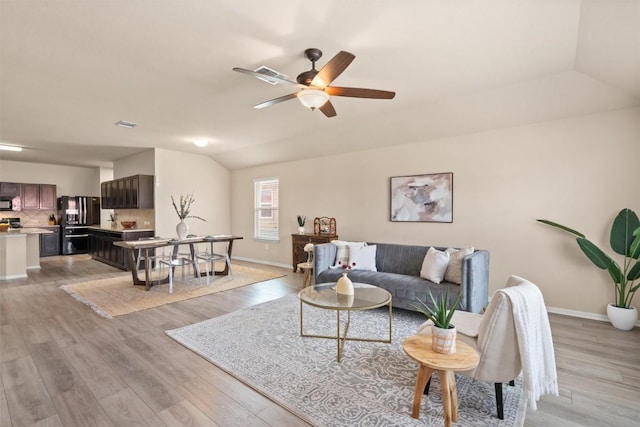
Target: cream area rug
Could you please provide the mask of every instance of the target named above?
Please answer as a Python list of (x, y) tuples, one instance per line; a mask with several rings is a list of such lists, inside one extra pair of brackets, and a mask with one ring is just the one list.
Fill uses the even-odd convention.
[(189, 280), (184, 282), (181, 279), (181, 274), (177, 272), (174, 278), (173, 293), (169, 294), (169, 283), (154, 286), (147, 292), (144, 286), (133, 286), (131, 273), (114, 278), (103, 279), (60, 286), (60, 288), (79, 301), (88, 305), (101, 316), (109, 318), (160, 306), (166, 304), (224, 291), (280, 277), (284, 275), (236, 264), (232, 268), (233, 276), (218, 276), (210, 278), (210, 285), (206, 284), (206, 278), (202, 278), (201, 282), (185, 273)]
[[(336, 340), (301, 337), (299, 327), (300, 304), (297, 296), (293, 295), (216, 317), (199, 323), (166, 332), (172, 338), (313, 425), (321, 427), (439, 427), (443, 425), (443, 402), (438, 376), (433, 376), (429, 394), (422, 397), (419, 420), (411, 417), (418, 365), (405, 354), (402, 348), (402, 340), (414, 334), (425, 319), (421, 314), (399, 309), (393, 311), (392, 344), (357, 341), (346, 341), (342, 362), (336, 362)], [(456, 374), (459, 409), (459, 420), (454, 427), (515, 427), (523, 425), (526, 407), (521, 378), (517, 378), (514, 386), (504, 386), (504, 420), (497, 419), (494, 385)], [(348, 336), (356, 338), (385, 338), (388, 334), (388, 308), (352, 312)], [(305, 333), (331, 336), (336, 330), (336, 312), (304, 306)]]

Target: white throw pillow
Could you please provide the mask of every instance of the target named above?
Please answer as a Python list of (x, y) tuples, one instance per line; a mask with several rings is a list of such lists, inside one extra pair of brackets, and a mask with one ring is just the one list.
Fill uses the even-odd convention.
[(449, 263), (450, 256), (448, 252), (436, 250), (434, 247), (430, 247), (423, 261), (420, 277), (424, 278), (438, 284), (442, 282)]
[(347, 265), (349, 262), (349, 246), (357, 246), (361, 247), (366, 246), (366, 242), (354, 242), (337, 240), (333, 240), (329, 242), (337, 246), (337, 251), (335, 263), (331, 268), (343, 268), (343, 265)]
[(349, 264), (352, 270), (360, 270), (377, 271), (376, 264), (376, 255), (377, 247), (376, 245), (364, 246), (357, 246), (349, 245)]
[(449, 264), (444, 277), (445, 281), (454, 283), (461, 284), (462, 278), (462, 266), (463, 258), (467, 255), (471, 255), (474, 251), (474, 247), (466, 247), (468, 248), (459, 249), (449, 248), (445, 251), (450, 254), (450, 259)]

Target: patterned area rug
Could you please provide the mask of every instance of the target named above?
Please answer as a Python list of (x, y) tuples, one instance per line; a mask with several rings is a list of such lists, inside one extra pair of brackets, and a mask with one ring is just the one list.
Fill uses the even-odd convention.
[(167, 283), (154, 286), (147, 292), (144, 286), (133, 286), (131, 273), (127, 273), (117, 277), (59, 286), (65, 291), (79, 301), (91, 306), (95, 312), (104, 317), (110, 318), (175, 302), (232, 289), (284, 276), (267, 271), (240, 265), (232, 265), (233, 277), (227, 276), (219, 276), (210, 279), (210, 284), (206, 285), (206, 279), (202, 279), (201, 284), (193, 278), (183, 282), (179, 273), (174, 280), (173, 293), (169, 294)]
[[(299, 299), (293, 295), (167, 332), (169, 336), (310, 423), (319, 426), (443, 426), (443, 411), (440, 387), (436, 374), (433, 378), (429, 395), (423, 397), (419, 421), (411, 417), (414, 389), (418, 365), (406, 356), (402, 348), (403, 339), (414, 334), (424, 319), (423, 315), (398, 309), (393, 313), (393, 343), (389, 344), (347, 341), (341, 363), (336, 362), (336, 340), (299, 337)], [(494, 385), (456, 375), (459, 404), (459, 420), (455, 426), (522, 426), (526, 408), (519, 377), (515, 387), (504, 387), (504, 422), (496, 418)], [(388, 338), (388, 308), (353, 313), (348, 337)], [(305, 333), (335, 335), (337, 315), (333, 312), (304, 305)]]

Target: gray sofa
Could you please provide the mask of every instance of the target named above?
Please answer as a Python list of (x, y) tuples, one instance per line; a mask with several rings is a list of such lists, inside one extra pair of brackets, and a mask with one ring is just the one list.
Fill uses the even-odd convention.
[[(427, 286), (436, 298), (449, 289), (449, 298), (451, 302), (462, 292), (462, 297), (459, 309), (477, 314), (488, 304), (489, 252), (485, 250), (476, 250), (471, 254), (464, 257), (462, 265), (462, 280), (460, 285), (444, 281), (438, 284), (420, 277), (422, 264), (429, 246), (418, 246), (367, 242), (368, 245), (376, 245), (376, 267), (378, 271), (350, 270), (347, 276), (355, 283), (366, 283), (386, 289), (392, 293), (392, 306), (416, 311), (417, 299), (427, 302)], [(332, 269), (336, 258), (337, 246), (331, 243), (314, 245), (314, 284), (336, 282), (344, 270), (340, 268)], [(434, 247), (440, 251), (447, 248)]]

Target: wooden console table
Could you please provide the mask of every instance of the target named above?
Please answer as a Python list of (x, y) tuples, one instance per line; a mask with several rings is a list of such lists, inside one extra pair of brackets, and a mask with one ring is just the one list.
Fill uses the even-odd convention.
[(309, 243), (315, 244), (328, 243), (332, 240), (338, 240), (338, 235), (313, 234), (309, 233), (304, 234), (292, 234), (292, 260), (293, 272), (297, 272), (297, 265), (300, 263), (305, 263), (307, 260), (307, 254), (304, 250), (304, 246)]

